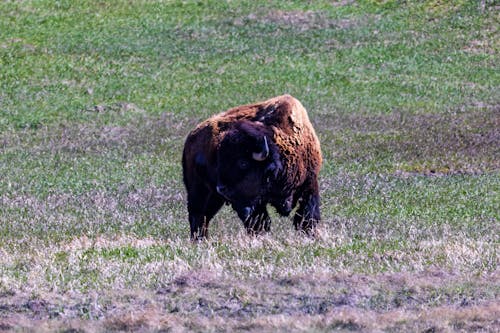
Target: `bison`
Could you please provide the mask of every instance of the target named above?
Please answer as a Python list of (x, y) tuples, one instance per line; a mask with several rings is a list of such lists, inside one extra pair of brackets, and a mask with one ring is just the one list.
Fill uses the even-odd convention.
[(243, 222), (248, 233), (257, 234), (270, 230), (271, 221), (267, 211), (268, 204), (274, 207), (281, 216), (288, 216), (297, 207), (293, 218), (295, 229), (301, 230), (310, 235), (314, 235), (316, 224), (320, 220), (318, 175), (322, 162), (320, 143), (308, 117), (306, 110), (298, 100), (289, 95), (282, 95), (265, 101), (233, 108), (213, 116), (197, 125), (188, 135), (184, 146), (182, 162), (183, 170), (183, 178), (187, 191), (187, 205), (189, 216), (191, 239), (196, 240), (207, 236), (209, 222), (224, 204), (230, 204)]

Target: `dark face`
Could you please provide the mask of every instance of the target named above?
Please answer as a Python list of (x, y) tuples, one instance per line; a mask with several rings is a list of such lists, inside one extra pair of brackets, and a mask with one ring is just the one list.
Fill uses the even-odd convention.
[[(219, 146), (217, 162), (217, 191), (229, 201), (237, 212), (241, 219), (245, 220), (251, 213), (256, 205), (263, 203), (271, 185), (270, 180), (276, 165), (269, 150), (269, 145), (263, 135), (250, 134), (242, 130), (229, 132), (222, 141)], [(268, 147), (266, 155), (265, 146)]]

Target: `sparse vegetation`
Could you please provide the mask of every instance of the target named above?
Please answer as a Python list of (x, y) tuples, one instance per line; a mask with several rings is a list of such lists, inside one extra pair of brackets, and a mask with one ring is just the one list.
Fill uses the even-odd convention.
[[(407, 2), (389, 1), (103, 1), (7, 1), (0, 4), (0, 331), (316, 331), (468, 331), (495, 332), (500, 330), (499, 276), (498, 265), (500, 186), (499, 4), (495, 1), (462, 1)], [(291, 93), (304, 103), (321, 139), (325, 162), (321, 175), (322, 213), (321, 236), (315, 241), (294, 232), (291, 221), (273, 215), (272, 233), (261, 237), (248, 237), (234, 213), (226, 208), (214, 219), (210, 239), (197, 245), (190, 243), (180, 159), (185, 134), (201, 119), (235, 105), (257, 101), (284, 93)]]

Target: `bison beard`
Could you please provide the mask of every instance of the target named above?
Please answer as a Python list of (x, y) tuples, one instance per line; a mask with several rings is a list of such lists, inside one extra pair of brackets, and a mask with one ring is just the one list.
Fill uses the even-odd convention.
[(201, 123), (189, 134), (186, 140), (183, 153), (183, 177), (187, 192), (189, 218), (192, 240), (207, 237), (209, 222), (225, 202), (230, 204), (243, 222), (248, 233), (255, 234), (270, 230), (271, 221), (266, 208), (268, 204), (276, 208), (277, 212), (287, 217), (295, 207), (294, 227), (310, 235), (314, 234), (316, 224), (320, 220), (318, 178), (322, 160), (319, 142), (305, 110), (299, 101), (287, 94), (259, 103), (237, 107), (212, 117)]

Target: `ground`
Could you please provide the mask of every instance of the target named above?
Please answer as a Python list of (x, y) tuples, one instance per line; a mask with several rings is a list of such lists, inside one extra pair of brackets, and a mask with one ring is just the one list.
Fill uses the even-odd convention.
[[(429, 1), (425, 2), (368, 1), (281, 1), (277, 2), (157, 1), (41, 1), (1, 2), (0, 7), (0, 263), (0, 331), (166, 331), (327, 332), (332, 331), (499, 332), (500, 316), (498, 259), (500, 196), (500, 124), (498, 6), (496, 1)], [(261, 237), (248, 237), (235, 213), (227, 206), (213, 220), (208, 241), (191, 243), (180, 162), (185, 136), (198, 122), (215, 113), (237, 105), (263, 100), (286, 92), (302, 101), (321, 140), (325, 162), (320, 175), (322, 221), (315, 241), (294, 231), (291, 221), (272, 212), (272, 232)]]

